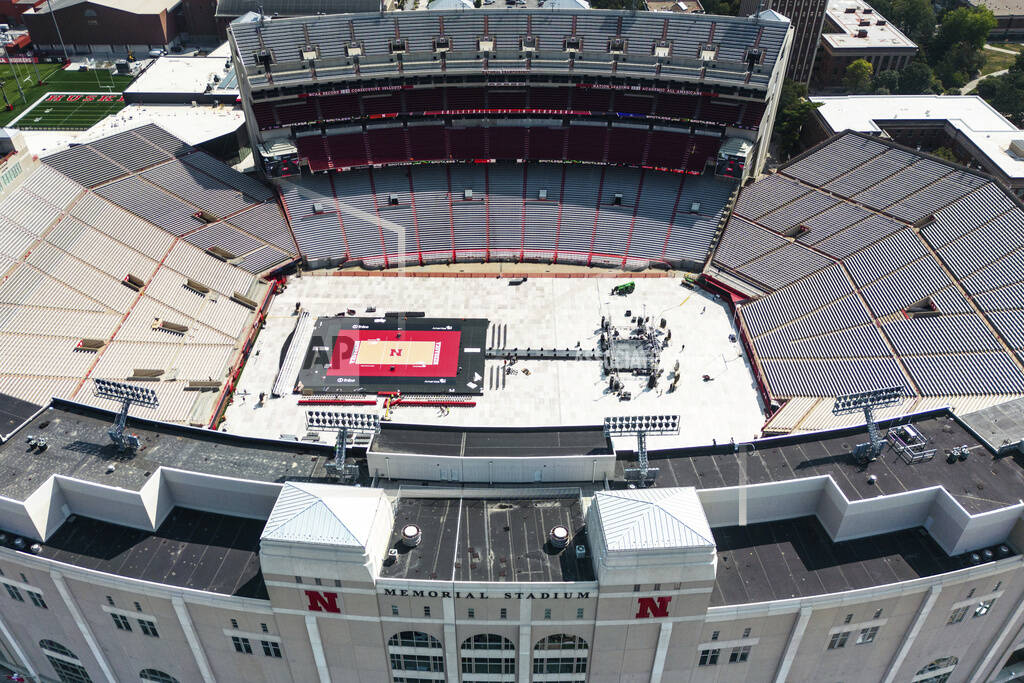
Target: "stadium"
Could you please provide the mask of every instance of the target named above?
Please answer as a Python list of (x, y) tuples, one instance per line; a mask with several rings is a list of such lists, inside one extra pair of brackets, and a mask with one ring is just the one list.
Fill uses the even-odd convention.
[(0, 170), (0, 412), (0, 665), (28, 680), (67, 683), (231, 681), (400, 683), (766, 681), (1004, 682), (1024, 672), (1024, 266), (1024, 204), (990, 177), (882, 139), (844, 131), (771, 170), (767, 149), (793, 29), (774, 11), (747, 18), (599, 10), (469, 9), (250, 19), (231, 25), (230, 40), (249, 136), (259, 159), (259, 178), (243, 174), (155, 125), (142, 125), (35, 159), (14, 138)]

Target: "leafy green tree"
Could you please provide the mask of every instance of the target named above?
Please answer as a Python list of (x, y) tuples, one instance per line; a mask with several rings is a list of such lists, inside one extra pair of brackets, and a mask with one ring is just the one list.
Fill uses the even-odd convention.
[(953, 45), (947, 49), (935, 66), (934, 73), (946, 88), (962, 87), (979, 71), (984, 62), (981, 52), (964, 41)]
[(900, 73), (898, 94), (925, 94), (934, 92), (936, 88), (935, 78), (932, 70), (926, 62), (918, 60), (910, 63)]
[[(895, 93), (899, 91), (900, 80), (900, 76), (899, 72), (892, 70), (886, 70), (878, 73), (874, 76), (873, 86), (875, 94), (884, 94)], [(882, 89), (886, 93), (880, 93)]]
[(1024, 124), (1024, 72), (1015, 65), (1004, 75), (980, 80), (975, 91), (990, 104), (1013, 122), (1019, 126)]
[(959, 160), (953, 151), (948, 147), (940, 147), (931, 151), (931, 154), (938, 157), (955, 163), (959, 163)]
[(845, 72), (844, 85), (848, 91), (852, 93), (861, 94), (869, 92), (871, 88), (873, 69), (871, 63), (863, 59), (857, 59), (848, 65)]
[(879, 11), (915, 41), (919, 44), (927, 44), (934, 32), (936, 24), (936, 16), (930, 0), (892, 0), (891, 7), (888, 13)]
[(996, 20), (991, 10), (984, 6), (958, 7), (946, 13), (942, 18), (932, 49), (934, 63), (943, 57), (945, 50), (950, 47), (962, 43), (972, 47), (976, 50), (981, 49), (986, 42), (989, 32), (996, 27)]
[(799, 149), (801, 133), (812, 111), (822, 105), (810, 102), (807, 98), (808, 90), (805, 84), (786, 79), (782, 85), (773, 135), (773, 140), (781, 158), (788, 159)]

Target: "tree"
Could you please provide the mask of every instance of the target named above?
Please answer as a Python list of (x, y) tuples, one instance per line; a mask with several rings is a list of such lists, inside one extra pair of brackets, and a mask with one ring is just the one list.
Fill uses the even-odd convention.
[(844, 85), (849, 92), (857, 94), (861, 94), (869, 92), (871, 88), (873, 69), (871, 63), (863, 59), (857, 59), (848, 65), (845, 72)]
[(1007, 73), (1001, 76), (985, 78), (977, 84), (976, 92), (990, 104), (1013, 122), (1019, 126), (1024, 122), (1024, 72), (1015, 66)]
[(802, 130), (812, 111), (822, 105), (810, 102), (807, 98), (807, 85), (786, 79), (780, 92), (778, 109), (774, 129), (773, 139), (781, 158), (787, 159), (799, 149)]
[[(874, 76), (873, 86), (875, 94), (884, 94), (895, 93), (899, 91), (900, 80), (900, 76), (899, 72), (892, 70), (886, 70), (878, 73)], [(884, 93), (880, 92), (884, 89)]]
[(930, 93), (935, 91), (935, 78), (931, 69), (926, 62), (920, 60), (912, 62), (904, 68), (900, 75), (898, 92), (901, 94), (921, 94)]
[(959, 160), (953, 151), (948, 147), (940, 147), (931, 151), (931, 154), (938, 157), (954, 163), (959, 163)]
[(934, 32), (936, 23), (936, 16), (930, 0), (893, 0), (889, 13), (881, 12), (885, 16), (919, 44), (927, 44)]
[(991, 10), (984, 6), (960, 7), (948, 12), (943, 17), (933, 47), (933, 63), (942, 57), (946, 49), (957, 44), (963, 43), (979, 51), (986, 42), (989, 32), (996, 27), (996, 20)]
[(934, 73), (946, 88), (961, 87), (967, 83), (975, 73), (979, 71), (984, 62), (984, 58), (979, 50), (964, 41), (953, 45), (946, 50), (935, 66)]

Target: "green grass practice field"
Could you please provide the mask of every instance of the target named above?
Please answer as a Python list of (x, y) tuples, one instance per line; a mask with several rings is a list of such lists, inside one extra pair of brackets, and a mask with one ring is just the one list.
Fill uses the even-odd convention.
[[(0, 64), (0, 76), (7, 99), (14, 107), (13, 111), (6, 111), (0, 108), (0, 126), (4, 126), (28, 110), (32, 110), (15, 125), (20, 128), (47, 129), (86, 129), (109, 114), (114, 113), (124, 107), (119, 95), (132, 81), (132, 77), (111, 75), (108, 71), (67, 71), (53, 64)], [(87, 101), (85, 96), (78, 100), (68, 101), (66, 96), (59, 101), (34, 103), (49, 93), (102, 93), (115, 95), (114, 101), (101, 101), (99, 96)], [(36, 68), (44, 84), (38, 86)], [(24, 93), (24, 101), (18, 87), (19, 82)]]

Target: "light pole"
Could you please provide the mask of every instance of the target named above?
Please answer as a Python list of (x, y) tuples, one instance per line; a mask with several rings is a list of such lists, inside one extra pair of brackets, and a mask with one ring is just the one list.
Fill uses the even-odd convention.
[(64, 56), (66, 62), (70, 61), (66, 47), (63, 41), (57, 21), (50, 0), (47, 0), (47, 6), (53, 22), (59, 42), (60, 42)]
[(13, 107), (8, 100), (4, 86), (6, 81), (0, 81), (0, 94), (2, 94), (3, 99), (5, 103), (6, 110), (9, 111), (13, 110)]

